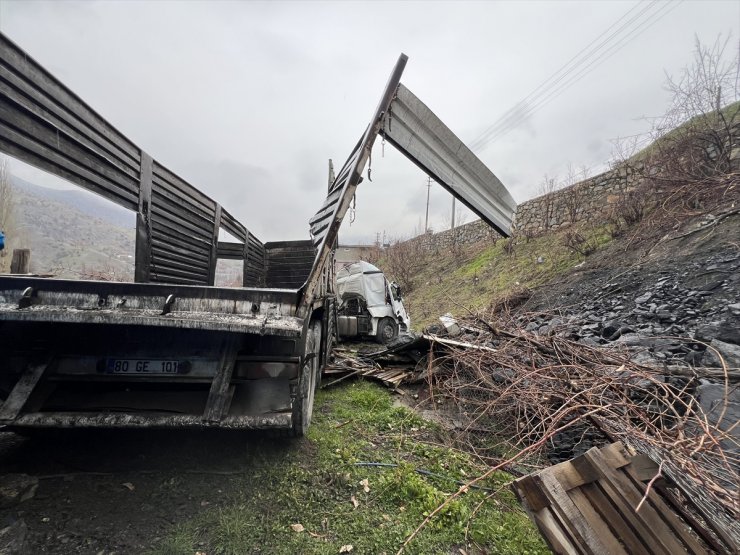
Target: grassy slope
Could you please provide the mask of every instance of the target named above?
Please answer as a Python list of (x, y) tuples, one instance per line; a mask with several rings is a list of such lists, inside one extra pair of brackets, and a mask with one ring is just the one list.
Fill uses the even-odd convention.
[[(486, 308), (495, 298), (510, 292), (519, 287), (534, 287), (545, 283), (557, 275), (565, 273), (585, 258), (565, 246), (564, 237), (568, 230), (561, 230), (527, 241), (520, 237), (511, 255), (504, 251), (505, 241), (500, 241), (495, 245), (466, 247), (460, 253), (442, 252), (427, 256), (425, 261), (409, 261), (420, 269), (413, 279), (414, 287), (403, 301), (410, 313), (414, 329), (419, 330), (436, 321), (439, 316), (447, 312), (462, 314), (468, 309), (474, 311)], [(658, 143), (671, 140), (691, 126), (700, 125), (709, 120), (712, 116), (697, 116), (670, 132), (632, 157), (631, 162), (636, 162), (647, 157), (659, 147)], [(586, 228), (577, 227), (581, 234), (597, 248), (605, 246), (611, 239), (607, 225)], [(740, 101), (724, 106), (722, 114), (726, 121), (737, 121), (740, 116)], [(537, 260), (541, 256), (544, 262), (538, 265)], [(379, 260), (378, 265), (383, 269), (383, 261)]]
[[(307, 440), (291, 442), (280, 457), (255, 467), (254, 474), (243, 477), (243, 486), (232, 492), (227, 507), (209, 510), (194, 520), (182, 524), (153, 552), (160, 555), (204, 553), (212, 554), (284, 553), (337, 554), (344, 545), (353, 545), (352, 553), (370, 554), (395, 553), (408, 535), (422, 522), (426, 515), (460, 487), (455, 480), (464, 481), (483, 471), (469, 455), (434, 445), (438, 430), (408, 409), (394, 406), (389, 392), (368, 382), (358, 382), (318, 393), (314, 421)], [(408, 545), (407, 553), (432, 554), (450, 553), (457, 547), (473, 542), (489, 553), (548, 553), (546, 547), (508, 489), (509, 476), (501, 472), (481, 485), (498, 493), (487, 501), (485, 492), (472, 490), (455, 500)], [(398, 464), (395, 468), (357, 466), (362, 461)], [(417, 474), (416, 469), (425, 469), (440, 476), (434, 477)], [(305, 530), (296, 533), (290, 526), (301, 523)], [(367, 479), (370, 491), (366, 492), (360, 482)], [(468, 553), (479, 552), (474, 546)]]
[[(418, 330), (436, 321), (439, 316), (447, 312), (461, 314), (468, 310), (476, 311), (488, 307), (492, 300), (519, 287), (533, 287), (543, 284), (555, 276), (568, 271), (583, 260), (584, 256), (565, 246), (565, 230), (530, 239), (518, 238), (511, 252), (506, 252), (506, 246), (511, 240), (500, 240), (494, 245), (476, 245), (468, 247), (457, 255), (450, 253), (431, 253), (422, 264), (418, 264), (419, 270), (414, 282), (416, 287), (403, 299), (411, 315), (413, 327)], [(607, 226), (583, 229), (580, 234), (590, 243), (600, 248), (611, 240)]]

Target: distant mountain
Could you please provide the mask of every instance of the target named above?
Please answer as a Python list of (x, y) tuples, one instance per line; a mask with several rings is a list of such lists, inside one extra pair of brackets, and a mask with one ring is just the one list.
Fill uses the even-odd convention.
[(71, 206), (81, 213), (97, 218), (115, 227), (135, 229), (135, 213), (104, 199), (96, 194), (80, 189), (53, 189), (33, 184), (11, 175), (11, 182), (15, 189), (41, 198)]
[[(62, 278), (87, 279), (112, 279), (133, 282), (135, 246), (135, 214), (85, 190), (79, 189), (51, 189), (11, 176), (11, 183), (14, 189), (15, 223), (13, 228), (6, 231), (9, 252), (13, 248), (31, 248), (31, 272), (47, 274)], [(237, 286), (241, 285), (242, 261), (220, 260), (216, 269), (216, 285), (227, 286)]]
[(50, 273), (58, 277), (73, 278), (96, 278), (127, 280), (133, 280), (135, 241), (135, 214), (84, 190), (61, 190), (42, 187), (12, 176), (11, 180), (14, 190), (14, 213), (15, 225), (6, 231), (7, 240), (11, 248), (31, 248), (31, 272)]

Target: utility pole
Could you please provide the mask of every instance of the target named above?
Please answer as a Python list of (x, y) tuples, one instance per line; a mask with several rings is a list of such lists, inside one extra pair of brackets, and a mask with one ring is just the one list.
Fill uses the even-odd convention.
[(431, 177), (428, 177), (427, 184), (427, 195), (426, 208), (425, 227), (424, 231), (425, 235), (427, 233), (429, 228), (428, 225), (428, 219), (429, 205), (430, 195), (431, 181)]
[(453, 195), (452, 200), (452, 208), (451, 225), (451, 229), (455, 229), (455, 205), (456, 199)]

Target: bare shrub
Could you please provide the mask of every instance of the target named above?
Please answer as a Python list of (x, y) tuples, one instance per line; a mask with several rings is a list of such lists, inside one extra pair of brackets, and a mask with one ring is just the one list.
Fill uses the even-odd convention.
[(510, 256), (514, 254), (515, 252), (516, 243), (517, 239), (515, 235), (512, 236), (504, 240), (503, 250), (506, 254)]
[(424, 263), (427, 255), (426, 246), (428, 237), (426, 235), (407, 240), (397, 239), (391, 242), (390, 246), (386, 248), (378, 263), (389, 278), (400, 284), (405, 293), (411, 292), (414, 288), (419, 266)]
[(539, 192), (541, 196), (541, 205), (542, 229), (545, 230), (549, 229), (554, 215), (555, 201), (555, 192), (558, 188), (558, 185), (556, 177), (550, 177), (546, 174), (545, 174), (539, 188)]
[(563, 238), (563, 244), (569, 249), (583, 256), (589, 256), (597, 250), (598, 244), (594, 238), (588, 239), (581, 233), (575, 229), (567, 230)]
[[(678, 76), (666, 75), (665, 87), (672, 95), (670, 106), (663, 116), (651, 119), (651, 130), (641, 139), (634, 137), (617, 142), (614, 166), (623, 168), (625, 180), (642, 179), (660, 191), (665, 201), (662, 205), (666, 212), (678, 213), (712, 208), (726, 202), (728, 190), (722, 177), (734, 172), (732, 152), (738, 146), (740, 131), (740, 59), (735, 48), (736, 44), (720, 36), (709, 47), (696, 39), (692, 62), (681, 70)], [(632, 205), (622, 210), (626, 220), (640, 221), (644, 215), (639, 209), (639, 200), (626, 198), (625, 203)], [(646, 142), (653, 142), (646, 149), (638, 151)]]
[(574, 224), (580, 220), (585, 207), (586, 193), (582, 182), (586, 180), (588, 176), (588, 168), (582, 167), (579, 172), (569, 162), (566, 177), (563, 184), (565, 188), (561, 193), (561, 197), (565, 207), (569, 223)]
[(77, 273), (81, 279), (87, 280), (104, 281), (123, 282), (127, 281), (127, 277), (111, 265), (106, 264), (98, 267), (91, 267), (84, 265), (82, 267)]

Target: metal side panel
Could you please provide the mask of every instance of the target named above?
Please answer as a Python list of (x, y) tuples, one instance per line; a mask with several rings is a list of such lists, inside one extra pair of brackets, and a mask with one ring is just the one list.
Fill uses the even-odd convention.
[(509, 236), (516, 205), (510, 194), (501, 182), (469, 148), (422, 102), (403, 84), (399, 84), (396, 95), (388, 112), (384, 115), (381, 133), (397, 148), (429, 175), (504, 236)]
[(330, 259), (338, 232), (356, 189), (362, 179), (361, 174), (368, 160), (375, 139), (381, 128), (383, 115), (387, 112), (393, 99), (408, 58), (405, 54), (401, 54), (391, 74), (379, 103), (362, 137), (355, 147), (335, 180), (321, 208), (310, 220), (310, 230), (313, 242), (317, 249), (317, 254), (310, 274), (303, 290), (303, 298), (301, 304), (301, 309), (304, 313), (318, 295), (326, 263)]

